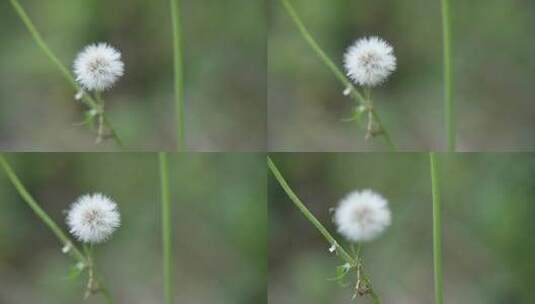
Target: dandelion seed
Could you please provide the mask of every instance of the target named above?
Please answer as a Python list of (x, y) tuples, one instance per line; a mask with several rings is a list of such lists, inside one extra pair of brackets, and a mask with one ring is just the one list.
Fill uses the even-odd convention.
[(109, 198), (99, 193), (84, 195), (78, 198), (72, 205), (67, 216), (67, 223), (70, 228), (70, 232), (80, 241), (88, 243), (99, 243), (107, 240), (120, 224), (120, 215), (117, 208), (117, 204)]
[(384, 82), (387, 78), (396, 68), (396, 59), (393, 53), (393, 47), (384, 40), (378, 37), (366, 37), (358, 40), (348, 48), (344, 56), (344, 65), (348, 75), (356, 84), (369, 87), (374, 87)]
[(72, 247), (71, 244), (65, 244), (67, 245), (63, 246), (62, 251), (62, 253), (66, 254), (70, 251)]
[(88, 90), (103, 91), (110, 88), (124, 73), (124, 64), (121, 60), (121, 53), (116, 49), (105, 43), (100, 43), (96, 44), (92, 44), (84, 48), (77, 56), (74, 62), (74, 72), (76, 76), (76, 79), (82, 87)]
[(338, 228), (338, 232), (349, 240), (354, 242), (363, 241), (368, 241), (374, 239), (382, 233), (391, 223), (391, 213), (388, 207), (388, 202), (380, 195), (370, 190), (364, 190), (362, 191), (355, 191), (348, 194), (345, 198), (340, 201), (334, 216), (334, 220)]
[(348, 87), (344, 89), (343, 94), (345, 96), (349, 96), (351, 93), (351, 89), (352, 88)]
[(332, 253), (336, 251), (336, 245), (335, 244), (331, 244), (333, 245), (329, 248), (329, 252)]
[(76, 94), (75, 96), (75, 100), (81, 100), (83, 96), (84, 92), (83, 90), (79, 90)]

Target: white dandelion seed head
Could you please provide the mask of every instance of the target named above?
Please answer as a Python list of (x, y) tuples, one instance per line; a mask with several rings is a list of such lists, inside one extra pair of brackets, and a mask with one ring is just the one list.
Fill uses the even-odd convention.
[(72, 204), (67, 216), (67, 223), (70, 228), (70, 232), (80, 241), (88, 243), (99, 243), (108, 239), (111, 235), (120, 225), (120, 216), (116, 203), (108, 197), (99, 193), (87, 194), (80, 197)]
[(365, 37), (358, 40), (348, 48), (344, 56), (344, 65), (348, 76), (357, 84), (362, 86), (373, 87), (383, 83), (387, 78), (396, 68), (396, 58), (393, 53), (393, 47), (386, 41), (378, 37)]
[(76, 57), (73, 68), (76, 76), (76, 81), (84, 88), (89, 91), (93, 90), (98, 91), (103, 91), (110, 88), (124, 73), (124, 64), (121, 60), (121, 53), (111, 46), (105, 43), (87, 45)]
[(353, 191), (340, 201), (338, 206), (334, 215), (334, 221), (338, 228), (338, 232), (350, 241), (355, 242), (373, 240), (383, 232), (391, 223), (391, 213), (389, 209), (387, 200), (380, 195), (370, 190), (365, 190), (361, 191)]

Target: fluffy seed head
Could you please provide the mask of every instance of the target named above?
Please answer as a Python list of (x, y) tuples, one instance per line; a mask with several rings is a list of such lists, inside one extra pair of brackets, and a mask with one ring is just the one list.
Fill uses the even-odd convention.
[(338, 228), (338, 232), (352, 242), (367, 241), (374, 239), (382, 233), (391, 223), (391, 213), (388, 207), (388, 202), (380, 195), (370, 190), (364, 190), (362, 191), (353, 191), (340, 201), (334, 215), (334, 221)]
[(362, 86), (373, 87), (383, 83), (387, 78), (396, 68), (396, 59), (393, 53), (393, 47), (386, 41), (378, 37), (366, 37), (358, 40), (348, 48), (344, 56), (344, 65), (348, 76), (357, 84)]
[(84, 89), (88, 90), (103, 91), (110, 88), (124, 72), (124, 65), (122, 61), (120, 52), (111, 46), (105, 43), (87, 45), (77, 56), (73, 66), (76, 79)]
[(70, 232), (80, 241), (88, 243), (99, 243), (108, 239), (111, 235), (120, 225), (120, 215), (117, 208), (117, 204), (109, 198), (99, 193), (87, 194), (80, 197), (72, 204), (67, 216), (67, 223), (70, 228)]

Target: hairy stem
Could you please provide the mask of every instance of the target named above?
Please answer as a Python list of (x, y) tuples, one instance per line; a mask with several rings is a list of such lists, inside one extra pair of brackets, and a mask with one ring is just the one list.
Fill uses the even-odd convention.
[[(44, 41), (27, 14), (23, 8), (17, 0), (9, 0), (18, 15), (32, 36), (36, 43), (60, 71), (69, 84), (72, 86), (75, 92), (79, 92), (81, 89), (69, 71), (61, 62), (50, 49)], [(95, 99), (94, 99), (88, 94), (83, 94), (82, 98), (85, 104), (92, 109), (101, 114), (103, 110)], [(106, 120), (105, 124), (110, 129), (117, 144), (122, 147), (122, 143), (116, 132), (112, 127), (110, 122)]]
[(447, 148), (449, 152), (454, 152), (456, 149), (456, 123), (453, 96), (453, 80), (452, 53), (451, 24), (451, 11), (450, 0), (441, 0), (442, 18), (443, 40), (443, 74), (444, 88), (444, 117), (447, 139)]
[(64, 246), (68, 246), (70, 249), (69, 251), (76, 260), (85, 264), (86, 262), (86, 258), (61, 229), (48, 215), (40, 206), (30, 194), (14, 172), (4, 156), (0, 153), (0, 164), (11, 182), (21, 197), (41, 220), (48, 226)]
[(170, 200), (169, 181), (167, 155), (163, 152), (159, 152), (159, 166), (161, 186), (162, 221), (163, 262), (164, 295), (164, 303), (168, 304), (172, 303), (172, 249), (171, 204)]
[(442, 256), (442, 238), (441, 215), (441, 205), (440, 180), (438, 162), (435, 153), (431, 152), (429, 153), (430, 161), (430, 171), (432, 187), (433, 207), (433, 246), (434, 268), (435, 303), (436, 304), (443, 304), (443, 279)]
[[(371, 107), (370, 103), (357, 89), (352, 83), (337, 66), (327, 55), (312, 36), (288, 0), (280, 0), (291, 18), (303, 37), (312, 49), (319, 57), (322, 61), (332, 72), (338, 80), (342, 83), (345, 88), (349, 89), (350, 95), (356, 103)], [(382, 123), (377, 112), (374, 109), (373, 114), (376, 118), (376, 120), (382, 130), (388, 145), (392, 150), (396, 150), (388, 132)]]
[(174, 71), (174, 83), (175, 105), (176, 121), (177, 151), (185, 151), (186, 149), (184, 139), (184, 107), (183, 96), (184, 98), (183, 89), (183, 66), (182, 59), (181, 36), (180, 11), (179, 0), (170, 0), (172, 25), (173, 37), (173, 49)]

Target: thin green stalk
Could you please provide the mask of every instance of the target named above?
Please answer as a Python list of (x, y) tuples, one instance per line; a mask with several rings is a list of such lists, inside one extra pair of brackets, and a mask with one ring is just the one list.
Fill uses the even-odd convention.
[(179, 0), (170, 0), (173, 35), (173, 47), (174, 69), (174, 79), (175, 107), (176, 115), (177, 151), (185, 151), (186, 149), (184, 139), (184, 123), (183, 80), (183, 66), (182, 59), (181, 36), (180, 11)]
[(108, 304), (113, 304), (113, 300), (111, 294), (107, 288), (102, 284), (97, 274), (96, 265), (94, 255), (94, 248), (93, 244), (84, 244), (83, 247), (87, 262), (88, 282), (86, 288), (86, 292), (83, 299), (87, 299), (91, 295), (98, 293), (102, 294), (102, 295)]
[(356, 265), (356, 261), (334, 238), (320, 222), (316, 218), (301, 201), (289, 186), (282, 175), (278, 169), (269, 157), (267, 159), (268, 165), (271, 171), (274, 176), (286, 193), (290, 199), (309, 221), (314, 225), (330, 244), (336, 246), (336, 251), (340, 254), (341, 258), (351, 265)]
[(111, 135), (115, 140), (118, 146), (122, 148), (124, 148), (123, 142), (112, 126), (111, 123), (107, 117), (105, 110), (104, 112), (105, 106), (105, 102), (102, 98), (100, 93), (98, 91), (95, 95), (96, 100), (99, 106), (101, 107), (102, 111), (99, 115), (100, 116), (99, 121), (100, 119), (99, 126), (99, 134), (98, 134), (101, 138), (103, 131), (103, 127), (107, 128), (111, 134)]
[[(81, 89), (69, 71), (54, 54), (47, 45), (37, 30), (29, 17), (23, 8), (17, 0), (9, 0), (18, 15), (26, 27), (37, 44), (51, 61), (55, 64), (69, 84), (72, 86), (75, 92), (79, 92)], [(102, 107), (88, 94), (84, 94), (82, 98), (87, 105), (98, 113), (102, 113), (103, 111)], [(122, 147), (122, 142), (119, 138), (116, 132), (109, 121), (105, 119), (106, 126), (111, 130), (113, 137), (118, 144), (118, 145)]]
[(14, 8), (34, 39), (37, 44), (44, 52), (48, 57), (57, 67), (61, 72), (65, 78), (73, 87), (78, 88), (78, 87), (75, 81), (68, 70), (66, 69), (60, 61), (49, 48), (44, 41), (38, 32), (28, 16), (22, 7), (18, 2), (18, 0), (10, 0)]
[(111, 135), (115, 140), (115, 141), (120, 148), (124, 148), (124, 144), (121, 138), (118, 134), (115, 129), (112, 125), (107, 116), (106, 113), (101, 114), (103, 115), (104, 125), (108, 128), (111, 133)]
[(293, 7), (288, 0), (281, 0), (281, 1), (290, 17), (296, 25), (300, 32), (303, 37), (324, 63), (334, 74), (339, 81), (343, 83), (346, 88), (350, 88), (352, 93), (355, 94), (357, 99), (362, 103), (366, 104), (366, 99), (362, 95), (356, 88), (347, 78), (341, 70), (334, 63), (326, 54), (312, 36), (298, 15)]
[(35, 200), (29, 193), (25, 187), (14, 172), (4, 156), (0, 154), (0, 164), (4, 170), (9, 179), (18, 192), (22, 198), (29, 206), (40, 219), (48, 226), (61, 242), (63, 246), (68, 246), (71, 248), (70, 251), (77, 261), (84, 263), (87, 261), (84, 256), (81, 252), (72, 242), (59, 227), (47, 214), (39, 205)]
[(372, 114), (375, 120), (381, 127), (382, 134), (384, 138), (385, 141), (389, 147), (392, 152), (394, 152), (396, 151), (396, 147), (392, 140), (389, 132), (388, 131), (383, 125), (380, 117), (374, 107), (371, 111)]
[(171, 209), (169, 185), (168, 165), (166, 152), (159, 152), (159, 165), (161, 185), (162, 221), (163, 260), (163, 268), (164, 290), (164, 303), (168, 304), (172, 303), (172, 241), (171, 229), (172, 231), (171, 222)]
[(433, 246), (434, 268), (435, 301), (435, 304), (443, 304), (443, 278), (442, 255), (442, 236), (441, 213), (441, 205), (440, 180), (438, 162), (435, 153), (431, 152), (429, 153), (430, 161), (430, 168), (432, 188), (433, 206)]
[(372, 113), (383, 132), (386, 141), (390, 148), (394, 151), (396, 150), (394, 145), (388, 132), (382, 123), (377, 112), (373, 107), (371, 101), (366, 99), (330, 58), (327, 55), (311, 35), (293, 7), (288, 0), (281, 0), (287, 12), (308, 44), (324, 63), (332, 72), (338, 80), (342, 83), (344, 87), (350, 89), (350, 95), (358, 105), (359, 103), (371, 108)]
[(455, 111), (453, 97), (453, 80), (452, 53), (451, 24), (451, 11), (450, 0), (441, 0), (442, 19), (443, 37), (443, 55), (444, 101), (444, 117), (446, 129), (448, 151), (453, 153), (456, 149), (456, 126)]

